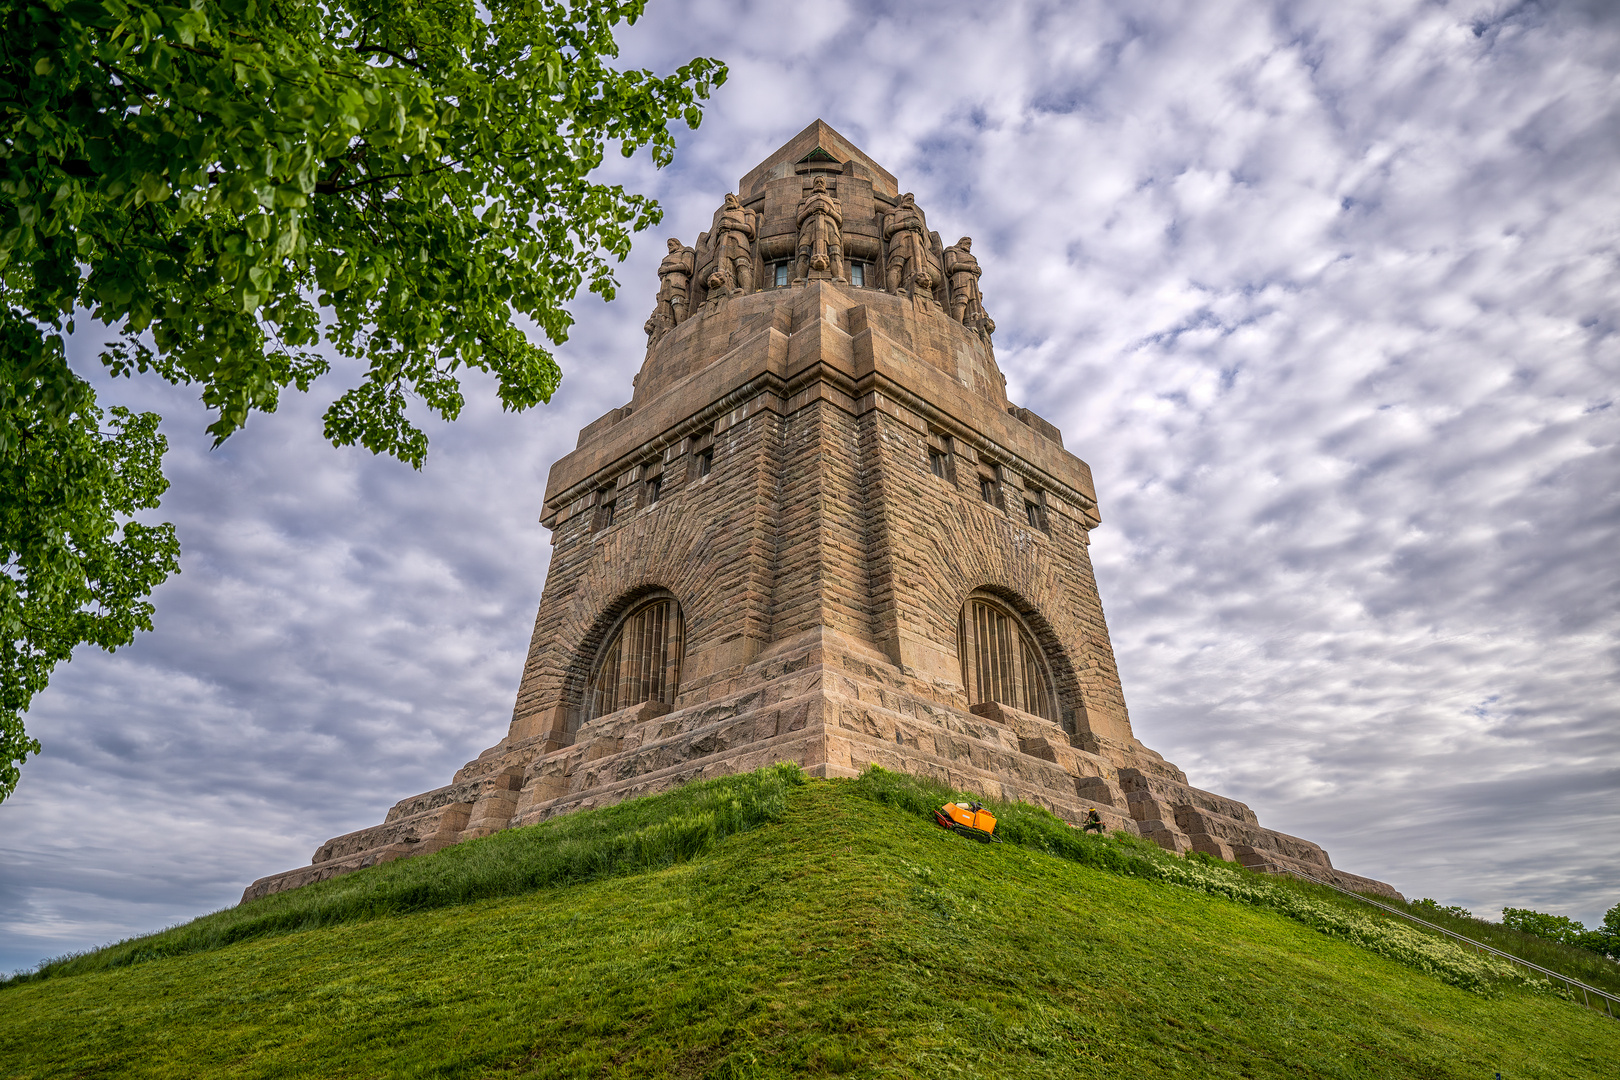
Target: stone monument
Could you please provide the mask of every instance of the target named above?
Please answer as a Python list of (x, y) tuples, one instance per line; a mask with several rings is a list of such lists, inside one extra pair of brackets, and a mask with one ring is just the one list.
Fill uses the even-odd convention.
[(692, 246), (669, 240), (645, 357), (630, 401), (588, 425), (550, 473), (541, 518), (555, 545), (508, 734), (437, 789), (399, 801), (382, 824), (327, 841), (307, 866), (253, 882), (244, 900), (567, 813), (786, 760), (819, 777), (851, 777), (867, 765), (936, 777), (966, 791), (1038, 804), (1076, 825), (1094, 807), (1104, 822), (1178, 852), (1203, 851), (1261, 869), (1298, 869), (1360, 891), (1393, 894), (1386, 884), (1337, 871), (1317, 844), (1263, 828), (1246, 804), (1189, 786), (1183, 772), (1137, 740), (1128, 715), (1087, 547), (1100, 518), (1091, 473), (1050, 422), (1007, 399), (968, 237), (947, 248), (893, 176), (819, 120), (743, 177)]

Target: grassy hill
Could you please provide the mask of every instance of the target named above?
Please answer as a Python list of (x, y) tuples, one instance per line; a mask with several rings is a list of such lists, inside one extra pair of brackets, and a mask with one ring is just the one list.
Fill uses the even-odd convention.
[(1100, 1076), (1493, 1078), (1620, 1076), (1620, 1025), (1439, 940), (1366, 915), (1335, 894), (1257, 877), (1217, 863), (1174, 859), (1134, 842), (1081, 837), (1033, 809), (1001, 806), (1006, 845), (981, 846), (936, 829), (920, 814), (944, 789), (877, 771), (855, 781), (809, 781), (782, 766), (474, 842), (271, 898), (48, 967), (0, 987), (0, 1077), (435, 1077)]

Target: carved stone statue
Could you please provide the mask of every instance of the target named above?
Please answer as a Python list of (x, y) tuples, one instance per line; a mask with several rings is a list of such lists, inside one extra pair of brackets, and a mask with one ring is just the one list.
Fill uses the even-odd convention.
[(891, 294), (899, 294), (903, 288), (912, 293), (916, 292), (914, 279), (919, 273), (932, 280), (927, 270), (929, 245), (921, 212), (916, 208), (913, 194), (905, 193), (894, 210), (883, 217), (884, 237), (888, 244), (886, 287)]
[(925, 264), (910, 276), (907, 291), (914, 305), (924, 310), (939, 310), (934, 295), (935, 281), (929, 267)]
[(670, 238), (667, 242), (668, 253), (659, 266), (660, 289), (658, 299), (660, 307), (667, 311), (673, 324), (677, 325), (685, 319), (689, 310), (691, 277), (695, 271), (695, 252), (693, 248), (684, 246), (678, 238)]
[(751, 251), (757, 228), (757, 214), (743, 207), (735, 194), (728, 193), (718, 227), (718, 267), (716, 272), (723, 280), (723, 292), (737, 291), (746, 294), (753, 291), (753, 263)]
[(657, 337), (685, 320), (690, 310), (691, 278), (695, 271), (695, 250), (683, 245), (679, 239), (671, 238), (667, 242), (668, 253), (658, 268), (660, 284), (655, 311), (644, 326), (650, 337)]
[(951, 314), (955, 320), (970, 328), (987, 334), (993, 331), (995, 325), (984, 310), (978, 279), (983, 271), (971, 251), (971, 237), (963, 237), (955, 244), (945, 249), (943, 255), (945, 272), (949, 281)]
[(829, 192), (826, 177), (816, 176), (810, 193), (806, 195), (797, 208), (798, 240), (797, 279), (808, 279), (809, 271), (831, 272), (833, 279), (841, 282), (845, 280), (841, 238), (842, 211), (837, 199)]

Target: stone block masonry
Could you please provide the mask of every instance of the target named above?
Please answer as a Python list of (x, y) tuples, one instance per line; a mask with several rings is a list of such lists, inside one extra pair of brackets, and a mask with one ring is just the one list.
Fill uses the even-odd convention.
[(1093, 807), (1109, 828), (1137, 833), (1177, 852), (1204, 851), (1262, 869), (1297, 868), (1363, 891), (1394, 894), (1388, 885), (1336, 871), (1318, 845), (1263, 828), (1245, 804), (1188, 786), (1186, 776), (1134, 736), (1089, 555), (1089, 533), (1101, 523), (1091, 473), (1048, 421), (1007, 399), (968, 237), (948, 247), (888, 173), (819, 120), (749, 173), (693, 246), (671, 239), (632, 400), (582, 429), (577, 448), (552, 466), (540, 523), (553, 531), (553, 553), (508, 733), (441, 788), (401, 801), (380, 825), (327, 841), (308, 866), (253, 882), (245, 900), (518, 825), (790, 759), (818, 777), (852, 776), (869, 764), (936, 778), (984, 796), (1030, 801), (1077, 825)]

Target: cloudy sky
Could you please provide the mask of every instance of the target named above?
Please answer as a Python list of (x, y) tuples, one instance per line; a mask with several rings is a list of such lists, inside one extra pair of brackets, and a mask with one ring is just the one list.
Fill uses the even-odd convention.
[(655, 2), (648, 18), (622, 36), (627, 62), (665, 71), (699, 53), (726, 59), (733, 75), (669, 170), (615, 163), (611, 174), (663, 200), (669, 216), (635, 247), (616, 303), (582, 298), (556, 402), (522, 416), (502, 414), (481, 385), (459, 424), (435, 427), (424, 472), (321, 442), (319, 413), (344, 388), (343, 373), (210, 452), (195, 393), (150, 382), (109, 382), (80, 357), (105, 399), (163, 412), (173, 484), (162, 514), (180, 527), (183, 573), (156, 592), (158, 630), (114, 656), (81, 650), (36, 703), (29, 726), (46, 745), (0, 813), (0, 972), (232, 905), (249, 880), (304, 863), (325, 838), (376, 823), (396, 799), (433, 787), (504, 733), (550, 550), (538, 517), (546, 472), (584, 423), (628, 399), (666, 235), (692, 240), (739, 175), (819, 115), (888, 167), (948, 239), (972, 234), (1010, 394), (1053, 420), (1095, 472), (1104, 520), (1092, 548), (1137, 734), (1206, 786), (1249, 802), (1267, 825), (1322, 842), (1338, 865), (1494, 918), (1508, 904), (1596, 920), (1620, 898), (1620, 609), (1616, 435), (1620, 435), (1620, 11), (1609, 3), (1360, 2), (761, 4)]

